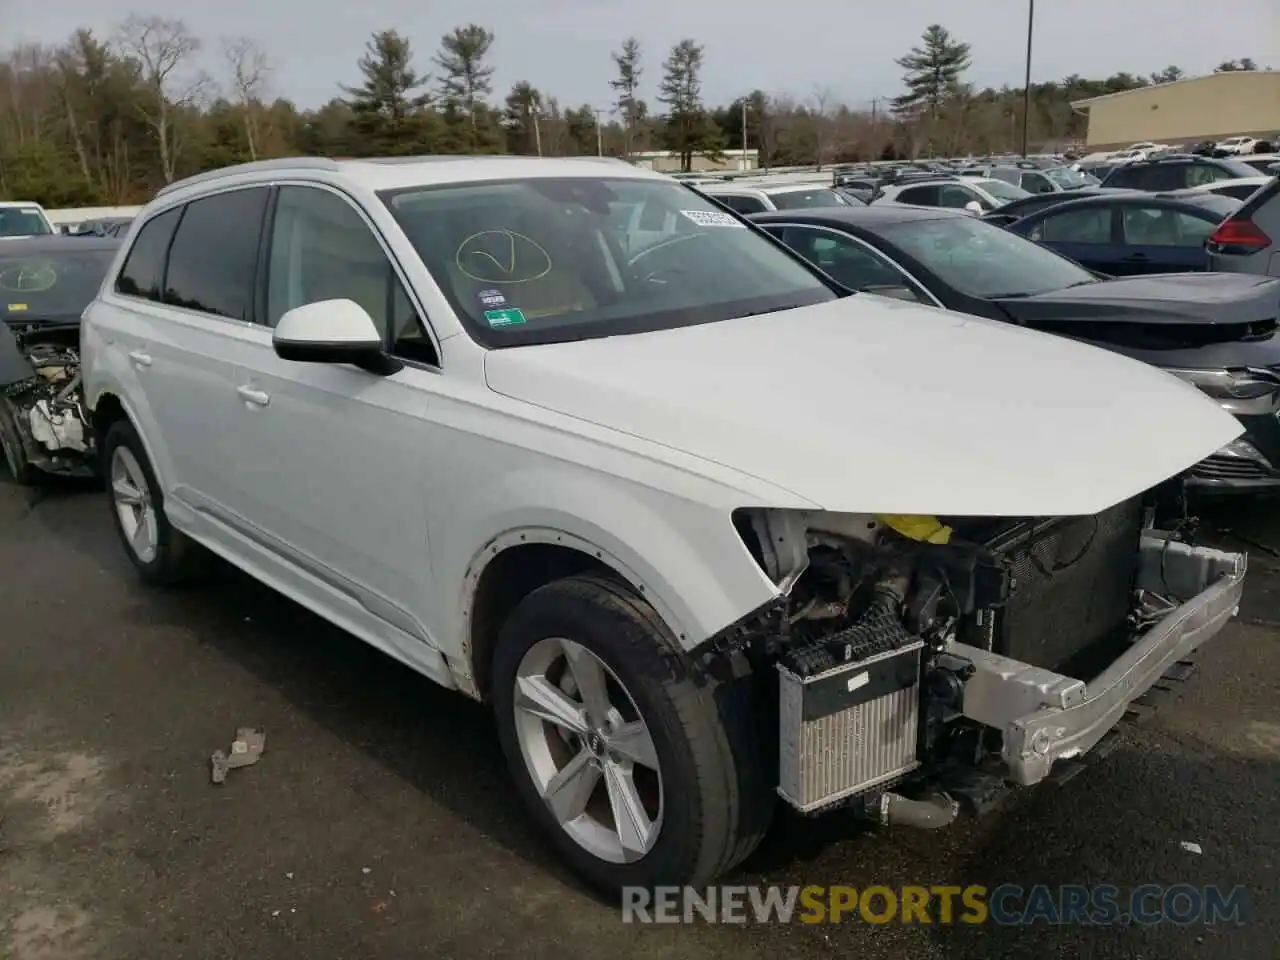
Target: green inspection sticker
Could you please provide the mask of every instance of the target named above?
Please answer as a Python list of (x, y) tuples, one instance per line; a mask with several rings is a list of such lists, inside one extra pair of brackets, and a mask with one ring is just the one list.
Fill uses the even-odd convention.
[(485, 311), (484, 316), (491, 327), (502, 327), (526, 323), (526, 318), (522, 310), (515, 308), (502, 309)]

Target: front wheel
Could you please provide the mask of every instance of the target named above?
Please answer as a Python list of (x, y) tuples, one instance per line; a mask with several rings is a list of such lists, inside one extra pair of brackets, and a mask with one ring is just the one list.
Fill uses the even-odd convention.
[(705, 884), (743, 858), (762, 837), (772, 805), (772, 792), (762, 789), (758, 756), (746, 745), (740, 722), (724, 717), (710, 686), (696, 686), (668, 632), (652, 609), (623, 586), (596, 577), (572, 577), (539, 588), (521, 602), (503, 628), (495, 655), (494, 698), (502, 744), (521, 796), (554, 847), (576, 872), (597, 887), (614, 892), (625, 886)]

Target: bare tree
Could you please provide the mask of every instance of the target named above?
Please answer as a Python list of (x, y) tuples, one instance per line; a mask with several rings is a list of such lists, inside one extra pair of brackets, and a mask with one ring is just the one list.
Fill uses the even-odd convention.
[(815, 141), (816, 166), (820, 169), (830, 148), (831, 130), (831, 106), (834, 94), (829, 86), (815, 86), (810, 98), (813, 121), (813, 133)]
[(259, 134), (259, 120), (262, 98), (271, 68), (269, 58), (256, 41), (248, 37), (223, 39), (223, 54), (229, 70), (233, 91), (242, 106), (247, 144), (251, 160), (258, 160)]
[(144, 96), (138, 107), (139, 113), (154, 132), (160, 156), (162, 176), (167, 184), (173, 182), (181, 144), (174, 120), (176, 112), (195, 103), (208, 83), (208, 78), (201, 74), (190, 74), (186, 69), (191, 58), (200, 48), (200, 41), (190, 34), (182, 21), (134, 14), (120, 26), (118, 41), (121, 50), (139, 63)]

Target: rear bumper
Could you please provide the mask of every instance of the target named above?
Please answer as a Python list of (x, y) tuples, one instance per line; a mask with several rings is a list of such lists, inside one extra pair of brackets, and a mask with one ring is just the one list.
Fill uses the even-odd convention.
[(1132, 703), (1143, 695), (1172, 667), (1218, 633), (1237, 611), (1246, 570), (1246, 555), (1182, 544), (1154, 530), (1143, 535), (1138, 588), (1155, 593), (1186, 598), (1137, 638), (1130, 648), (1094, 679), (1085, 682), (965, 644), (953, 643), (948, 652), (973, 663), (974, 673), (965, 683), (962, 712), (966, 717), (999, 730), (1003, 736), (1002, 756), (1009, 779), (1027, 786), (1047, 778), (1055, 761), (1079, 756), (1090, 750), (1120, 721)]

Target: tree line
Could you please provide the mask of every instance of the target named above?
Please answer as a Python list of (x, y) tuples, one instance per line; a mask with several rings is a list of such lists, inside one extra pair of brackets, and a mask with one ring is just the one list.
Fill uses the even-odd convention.
[[(804, 94), (757, 91), (726, 105), (710, 105), (702, 94), (704, 46), (693, 39), (680, 40), (654, 65), (636, 38), (625, 39), (611, 55), (614, 69), (607, 103), (571, 105), (523, 80), (498, 99), (493, 88), (493, 30), (474, 23), (447, 32), (424, 64), (407, 37), (390, 28), (373, 34), (355, 65), (358, 81), (318, 108), (305, 108), (272, 93), (273, 57), (250, 37), (222, 37), (214, 44), (216, 56), (179, 20), (135, 13), (106, 38), (82, 28), (60, 45), (21, 44), (0, 59), (0, 197), (35, 200), (51, 207), (143, 202), (165, 183), (201, 171), (248, 160), (293, 155), (364, 156), (442, 153), (629, 156), (653, 150), (672, 151), (688, 170), (696, 156), (717, 158), (745, 147), (758, 151), (764, 166), (1008, 152), (1020, 145), (1024, 91), (1010, 87), (977, 89), (963, 79), (971, 63), (970, 48), (940, 25), (928, 26), (919, 44), (895, 62), (904, 70), (904, 94), (860, 109), (838, 101), (830, 88), (818, 86)], [(1121, 72), (1101, 80), (1074, 75), (1057, 82), (1033, 84), (1028, 124), (1031, 143), (1052, 148), (1083, 137), (1085, 120), (1071, 109), (1070, 101), (1181, 78), (1182, 70), (1173, 66), (1148, 77)], [(1219, 71), (1257, 69), (1247, 58), (1219, 65)], [(648, 79), (656, 93), (652, 103), (642, 95)], [(201, 67), (216, 58), (217, 77)]]

